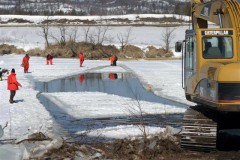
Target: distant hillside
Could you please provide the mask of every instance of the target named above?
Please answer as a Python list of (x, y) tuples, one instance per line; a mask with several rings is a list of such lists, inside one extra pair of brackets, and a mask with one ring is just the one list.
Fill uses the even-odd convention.
[(189, 0), (0, 0), (0, 14), (19, 14), (52, 15), (109, 15), (113, 15), (136, 14), (157, 14), (161, 13), (168, 14), (178, 14), (187, 15), (189, 11)]

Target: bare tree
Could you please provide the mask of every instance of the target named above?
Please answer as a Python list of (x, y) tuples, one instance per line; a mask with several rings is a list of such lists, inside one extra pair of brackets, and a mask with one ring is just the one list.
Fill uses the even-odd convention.
[(92, 50), (98, 49), (97, 50), (103, 55), (105, 56), (103, 57), (109, 57), (109, 53), (108, 53), (104, 50), (102, 46), (103, 46), (103, 43), (109, 41), (109, 42), (111, 41), (111, 37), (107, 35), (107, 33), (110, 29), (110, 27), (108, 26), (97, 26), (95, 30), (94, 30), (90, 33), (89, 34), (88, 39), (89, 37), (89, 42), (90, 42), (92, 46)]
[(71, 49), (72, 55), (72, 57), (76, 57), (77, 56), (78, 48), (79, 47), (77, 43), (78, 31), (78, 27), (71, 27), (67, 33), (68, 39), (67, 38), (68, 43), (67, 47), (70, 51)]
[(78, 50), (79, 47), (77, 43), (78, 31), (78, 27), (67, 27), (63, 25), (59, 25), (57, 28), (59, 32), (53, 32), (49, 35), (51, 39), (53, 39), (59, 46), (64, 47), (65, 47), (71, 51), (72, 57), (76, 57)]
[(66, 27), (62, 25), (60, 27), (59, 25), (60, 35), (61, 35), (60, 44), (61, 46), (65, 46), (66, 44)]
[(67, 33), (67, 29), (66, 26), (65, 26), (61, 24), (58, 26), (58, 28), (60, 33), (60, 37), (52, 33), (51, 32), (50, 37), (54, 40), (62, 47), (64, 47), (66, 44)]
[(110, 30), (109, 26), (97, 26), (95, 31), (91, 32), (89, 35), (89, 39), (92, 44), (99, 45), (103, 45), (103, 42), (108, 41), (110, 41), (110, 39), (107, 35), (107, 32)]
[(109, 30), (109, 26), (98, 26), (97, 29), (96, 33), (98, 34), (96, 34), (97, 38), (96, 36), (97, 40), (97, 44), (102, 45), (104, 41), (107, 41), (108, 39), (106, 35), (107, 31)]
[(78, 28), (76, 25), (75, 27), (71, 27), (69, 30), (69, 32), (67, 32), (68, 40), (69, 41), (77, 42), (75, 41), (77, 41), (78, 33)]
[(135, 101), (133, 102), (135, 103), (131, 104), (127, 103), (128, 105), (127, 111), (129, 112), (130, 116), (136, 120), (138, 122), (136, 123), (135, 123), (139, 130), (141, 131), (143, 138), (147, 138), (148, 134), (148, 132), (145, 119), (144, 118), (144, 117), (147, 113), (144, 111), (143, 106), (141, 103), (141, 99), (142, 95), (140, 95), (139, 88), (132, 88), (130, 84), (128, 84), (129, 92), (131, 92)]
[(49, 47), (49, 39), (48, 41), (49, 37), (49, 16), (46, 16), (48, 17), (44, 20), (44, 24), (42, 24), (41, 29), (40, 37), (41, 35), (45, 40), (45, 47)]
[(128, 44), (130, 39), (130, 36), (132, 31), (132, 27), (131, 27), (127, 29), (125, 34), (120, 33), (120, 34), (117, 35), (117, 37), (121, 45), (121, 50), (120, 48), (121, 53), (126, 53)]
[(138, 103), (134, 106), (129, 106), (128, 111), (132, 117), (138, 120), (138, 124), (137, 122), (136, 124), (138, 128), (141, 132), (143, 136), (143, 138), (147, 138), (148, 133), (147, 130), (144, 118), (144, 115), (147, 113), (144, 113), (142, 106), (139, 99), (136, 98), (136, 101)]
[(170, 45), (172, 40), (174, 39), (175, 35), (174, 31), (177, 29), (175, 28), (166, 27), (164, 32), (163, 33), (161, 37), (163, 43), (163, 47), (165, 50), (167, 54), (169, 52), (171, 47)]
[(89, 24), (87, 27), (83, 27), (84, 34), (84, 38), (85, 40), (83, 41), (88, 42), (89, 36), (89, 34), (91, 27)]

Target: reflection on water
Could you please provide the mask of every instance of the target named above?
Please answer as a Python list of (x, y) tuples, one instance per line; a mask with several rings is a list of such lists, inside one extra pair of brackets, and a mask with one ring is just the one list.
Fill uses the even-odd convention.
[(134, 99), (147, 101), (151, 102), (162, 103), (182, 107), (186, 107), (185, 105), (162, 98), (155, 95), (151, 92), (148, 92), (141, 84), (137, 78), (130, 73), (86, 73), (75, 76), (59, 79), (48, 82), (36, 82), (36, 89), (42, 92), (46, 92), (50, 93), (55, 92), (85, 92), (83, 91), (92, 92), (102, 92), (130, 98)]

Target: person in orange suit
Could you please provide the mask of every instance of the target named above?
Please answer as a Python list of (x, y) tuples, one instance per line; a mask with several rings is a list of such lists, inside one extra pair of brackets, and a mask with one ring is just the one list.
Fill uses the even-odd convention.
[(115, 56), (113, 54), (110, 58), (110, 65), (113, 66), (113, 63), (115, 59)]
[(82, 67), (84, 60), (84, 56), (83, 52), (80, 51), (78, 56), (79, 58), (80, 63), (80, 67)]
[(22, 65), (24, 68), (24, 73), (28, 73), (29, 65), (29, 60), (30, 58), (28, 54), (26, 54), (23, 59), (22, 61)]
[(8, 77), (7, 83), (8, 85), (8, 90), (10, 90), (10, 99), (9, 101), (11, 104), (15, 102), (14, 100), (13, 100), (16, 93), (16, 90), (18, 90), (18, 86), (22, 87), (21, 86), (21, 84), (17, 81), (14, 67), (11, 71), (11, 73)]

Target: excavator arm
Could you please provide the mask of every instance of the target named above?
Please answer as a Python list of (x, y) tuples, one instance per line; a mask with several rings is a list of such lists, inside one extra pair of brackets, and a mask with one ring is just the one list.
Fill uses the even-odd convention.
[(202, 0), (191, 0), (191, 13), (192, 19), (193, 29), (202, 28), (208, 28), (208, 23), (206, 22), (210, 22), (220, 26), (222, 28), (231, 28), (235, 29), (238, 33), (239, 35), (240, 27), (240, 0), (210, 0), (206, 1)]

